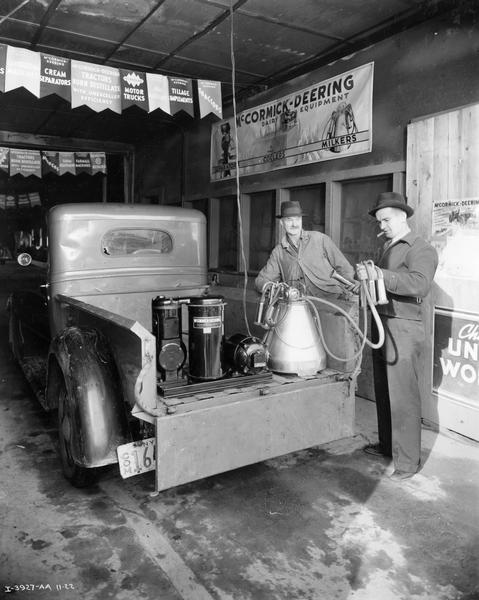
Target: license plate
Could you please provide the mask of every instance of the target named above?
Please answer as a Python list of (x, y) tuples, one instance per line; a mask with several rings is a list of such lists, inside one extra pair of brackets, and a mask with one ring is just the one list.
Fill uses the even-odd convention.
[(121, 445), (117, 447), (117, 453), (121, 477), (126, 478), (150, 471), (155, 469), (155, 461), (156, 457), (155, 446), (155, 439), (154, 437)]

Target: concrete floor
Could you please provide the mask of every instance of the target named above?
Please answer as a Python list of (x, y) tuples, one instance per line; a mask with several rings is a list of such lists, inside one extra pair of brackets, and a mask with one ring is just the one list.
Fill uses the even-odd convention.
[(416, 477), (398, 485), (387, 478), (393, 467), (386, 460), (370, 457), (360, 450), (369, 441), (375, 441), (375, 404), (357, 398), (357, 434), (353, 437), (175, 488), (153, 498), (153, 473), (122, 481), (115, 466), (105, 469), (100, 484), (87, 491), (72, 488), (62, 477), (56, 453), (56, 416), (44, 414), (8, 353), (5, 295), (0, 295), (0, 516), (2, 525), (0, 548), (0, 598), (158, 600), (479, 600), (479, 445), (455, 435), (423, 431), (424, 467)]

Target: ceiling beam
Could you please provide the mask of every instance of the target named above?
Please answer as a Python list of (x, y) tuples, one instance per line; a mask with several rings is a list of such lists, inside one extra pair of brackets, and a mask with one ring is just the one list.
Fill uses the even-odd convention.
[(35, 50), (38, 43), (53, 14), (62, 0), (52, 0), (50, 4), (45, 12), (33, 37), (30, 44), (30, 49)]
[(249, 0), (238, 0), (232, 7), (226, 10), (221, 14), (210, 22), (204, 29), (198, 32), (179, 45), (176, 49), (169, 53), (167, 57), (155, 64), (154, 68), (156, 69), (160, 68), (162, 64), (177, 54), (197, 40), (204, 36), (228, 18), (244, 4)]
[(167, 0), (158, 0), (155, 6), (133, 27), (123, 39), (118, 42), (111, 52), (106, 56), (102, 62), (103, 64), (109, 60), (116, 52), (121, 46), (125, 45), (126, 40), (130, 38), (136, 30), (137, 31), (166, 1)]

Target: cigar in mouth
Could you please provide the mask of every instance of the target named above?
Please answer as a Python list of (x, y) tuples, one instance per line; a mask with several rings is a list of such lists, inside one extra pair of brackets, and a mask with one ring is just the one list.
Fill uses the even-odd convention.
[(376, 237), (378, 238), (386, 234), (384, 233), (386, 232), (380, 232)]

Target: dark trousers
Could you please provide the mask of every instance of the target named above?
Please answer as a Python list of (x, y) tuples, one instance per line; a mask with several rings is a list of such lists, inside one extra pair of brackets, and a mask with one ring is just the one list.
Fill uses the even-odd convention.
[[(385, 332), (385, 341), (383, 347), (373, 352), (374, 382), (378, 423), (379, 442), (385, 453), (393, 457), (395, 468), (406, 472), (416, 472), (420, 464), (421, 440), (421, 402), (418, 378), (422, 368), (422, 354), (425, 336), (422, 322), (391, 317), (381, 317)], [(377, 328), (373, 321), (373, 340), (377, 339)]]

